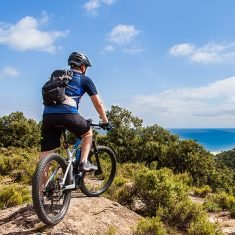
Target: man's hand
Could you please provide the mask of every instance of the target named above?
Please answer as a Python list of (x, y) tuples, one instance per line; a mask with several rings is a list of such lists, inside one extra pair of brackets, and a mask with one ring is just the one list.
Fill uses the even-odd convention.
[(111, 124), (109, 122), (107, 123), (102, 123), (101, 122), (100, 127), (105, 130), (110, 131), (112, 128)]

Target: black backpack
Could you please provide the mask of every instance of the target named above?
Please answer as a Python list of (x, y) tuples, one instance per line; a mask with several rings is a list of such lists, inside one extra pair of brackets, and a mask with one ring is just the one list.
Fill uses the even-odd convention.
[(64, 100), (65, 102), (66, 97), (65, 94), (65, 90), (68, 85), (68, 83), (72, 78), (73, 74), (72, 71), (68, 70), (55, 70), (51, 75), (50, 80), (45, 83), (42, 88), (42, 90), (43, 104), (47, 106), (59, 104), (62, 104)]

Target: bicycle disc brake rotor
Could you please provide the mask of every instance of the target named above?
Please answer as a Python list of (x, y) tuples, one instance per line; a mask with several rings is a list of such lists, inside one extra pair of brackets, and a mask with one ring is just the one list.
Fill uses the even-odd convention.
[(48, 184), (43, 193), (44, 195), (45, 197), (46, 195), (47, 200), (59, 201), (62, 198), (63, 194), (63, 190), (61, 189), (60, 180), (56, 179), (58, 180), (51, 180)]
[(52, 162), (51, 164), (48, 168), (48, 175), (47, 180), (51, 179), (45, 186), (45, 187), (42, 191), (42, 196), (43, 196), (42, 200), (44, 209), (49, 217), (53, 217), (60, 213), (63, 207), (64, 201), (64, 191), (61, 185), (61, 183), (63, 179), (64, 174), (62, 168), (57, 165), (55, 161), (52, 165)]

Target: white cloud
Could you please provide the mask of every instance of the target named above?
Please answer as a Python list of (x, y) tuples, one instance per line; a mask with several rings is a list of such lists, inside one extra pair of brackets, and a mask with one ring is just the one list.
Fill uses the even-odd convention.
[(169, 53), (174, 56), (179, 56), (188, 58), (191, 61), (197, 63), (209, 64), (226, 63), (226, 62), (230, 63), (234, 63), (235, 61), (235, 42), (234, 42), (226, 44), (224, 43), (208, 43), (205, 45), (201, 47), (196, 47), (195, 45), (188, 43), (177, 44), (170, 48)]
[(184, 88), (167, 90), (159, 94), (145, 95), (139, 95), (135, 97), (132, 109), (134, 109), (143, 116), (146, 121), (150, 123), (159, 123), (160, 125), (164, 125), (168, 127), (230, 127), (234, 126), (235, 118), (235, 77), (231, 77), (226, 79), (215, 82), (202, 87), (192, 88)]
[(170, 50), (170, 54), (174, 55), (175, 56), (184, 56), (189, 55), (193, 52), (194, 48), (194, 46), (190, 44), (185, 43), (183, 44), (177, 44), (173, 46)]
[(217, 53), (213, 52), (197, 51), (199, 52), (194, 52), (191, 56), (191, 60), (194, 62), (207, 64), (205, 63), (217, 63), (222, 62), (222, 58)]
[(115, 49), (116, 48), (112, 45), (107, 45), (104, 49), (104, 51), (109, 52), (113, 52)]
[(91, 0), (87, 2), (84, 4), (84, 7), (87, 11), (92, 12), (94, 13), (96, 9), (97, 9), (99, 8), (101, 4), (100, 0)]
[(90, 0), (86, 2), (83, 6), (87, 11), (94, 15), (96, 15), (96, 13), (97, 9), (101, 7), (103, 4), (110, 5), (114, 4), (117, 1), (115, 0)]
[(121, 45), (127, 44), (134, 40), (136, 37), (136, 36), (141, 32), (134, 27), (136, 26), (130, 25), (124, 25), (120, 24), (116, 26), (112, 29), (112, 30), (107, 36), (107, 40), (112, 43), (114, 44)]
[(134, 25), (128, 25), (120, 24), (116, 26), (107, 34), (106, 39), (107, 40), (109, 44), (105, 46), (102, 52), (103, 53), (108, 52), (112, 52), (117, 48), (118, 48), (125, 53), (131, 54), (134, 55), (139, 53), (143, 51), (143, 50), (135, 45), (135, 40), (140, 33), (140, 31), (136, 29)]
[(0, 78), (2, 78), (15, 77), (19, 75), (19, 71), (13, 67), (9, 66), (7, 66), (3, 68), (0, 72)]
[(68, 32), (64, 31), (43, 31), (39, 29), (39, 25), (40, 26), (48, 22), (49, 18), (44, 11), (42, 18), (38, 19), (30, 16), (27, 16), (18, 21), (15, 25), (3, 23), (0, 23), (0, 44), (4, 44), (16, 50), (22, 50), (20, 51), (31, 50), (45, 51), (47, 52), (54, 53), (58, 48), (54, 44), (57, 39), (61, 37), (65, 37)]

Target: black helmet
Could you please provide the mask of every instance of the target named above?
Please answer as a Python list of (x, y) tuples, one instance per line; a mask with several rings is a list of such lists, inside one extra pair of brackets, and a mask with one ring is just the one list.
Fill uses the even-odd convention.
[(68, 59), (68, 65), (74, 65), (79, 67), (84, 64), (87, 67), (91, 67), (91, 62), (90, 64), (89, 60), (86, 55), (83, 54), (78, 52), (74, 52), (72, 53), (71, 53)]

